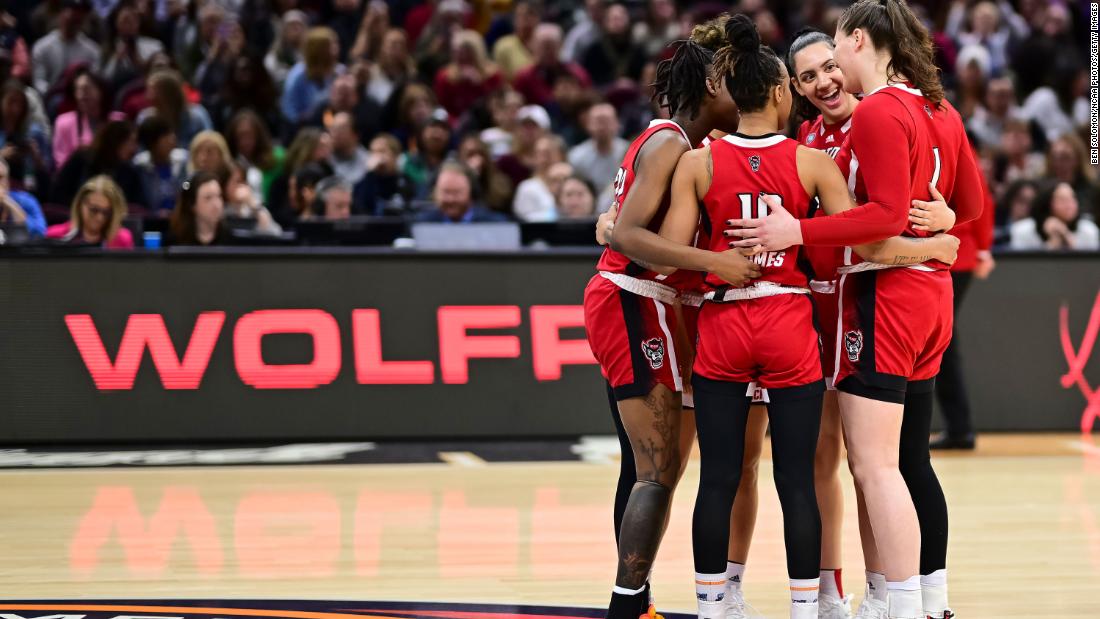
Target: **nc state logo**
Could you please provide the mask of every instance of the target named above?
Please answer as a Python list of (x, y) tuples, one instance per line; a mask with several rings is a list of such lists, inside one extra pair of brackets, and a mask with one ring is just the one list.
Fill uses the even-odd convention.
[(812, 144), (815, 140), (818, 134), (814, 133), (810, 133), (806, 138), (806, 143), (808, 144)]
[(749, 163), (751, 168), (753, 172), (758, 172), (760, 168), (761, 163), (761, 159), (758, 155), (753, 155), (749, 157)]
[(1067, 389), (1076, 384), (1087, 402), (1081, 420), (1081, 432), (1086, 433), (1091, 432), (1094, 422), (1100, 418), (1100, 388), (1094, 388), (1089, 385), (1083, 374), (1090, 358), (1100, 330), (1100, 293), (1098, 293), (1079, 349), (1075, 350), (1069, 331), (1068, 320), (1068, 307), (1064, 304), (1060, 310), (1060, 340), (1069, 370), (1061, 379), (1061, 385)]
[(642, 342), (641, 347), (649, 363), (651, 369), (659, 369), (664, 366), (665, 348), (663, 341), (659, 338), (652, 338)]
[(860, 358), (863, 346), (863, 335), (861, 330), (850, 330), (845, 333), (844, 338), (844, 344), (849, 362), (857, 362)]

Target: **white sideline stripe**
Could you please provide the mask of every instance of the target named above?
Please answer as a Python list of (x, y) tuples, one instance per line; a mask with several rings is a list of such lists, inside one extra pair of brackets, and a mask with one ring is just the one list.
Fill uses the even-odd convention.
[(465, 451), (459, 452), (438, 452), (439, 458), (451, 465), (467, 468), (478, 468), (487, 466), (487, 462), (483, 459), (471, 452)]

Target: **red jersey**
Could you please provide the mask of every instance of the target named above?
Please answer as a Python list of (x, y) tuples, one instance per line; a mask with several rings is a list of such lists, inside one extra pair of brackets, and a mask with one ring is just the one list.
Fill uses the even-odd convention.
[[(838, 164), (844, 177), (848, 178), (848, 164), (850, 160), (850, 148), (846, 148), (849, 131), (852, 123), (850, 117), (842, 123), (830, 125), (825, 122), (823, 116), (819, 115), (814, 121), (803, 121), (799, 128), (798, 140), (802, 145), (827, 152)], [(835, 279), (837, 269), (844, 264), (844, 248), (835, 246), (806, 246), (804, 251), (813, 271), (815, 280), (830, 281)], [(825, 216), (823, 209), (818, 209), (816, 215)], [(846, 147), (844, 151), (847, 155), (839, 157), (842, 147)]]
[[(702, 201), (705, 212), (704, 221), (723, 222), (730, 219), (766, 217), (767, 207), (760, 194), (769, 194), (781, 201), (784, 208), (796, 218), (810, 217), (812, 200), (799, 179), (796, 152), (799, 145), (797, 141), (777, 134), (755, 137), (732, 134), (710, 144), (712, 169), (722, 173), (713, 175), (710, 188)], [(781, 251), (765, 252), (752, 258), (761, 266), (762, 274), (756, 281), (767, 281), (782, 285), (804, 287), (808, 284), (806, 275), (798, 265), (799, 247), (795, 246)], [(718, 252), (728, 250), (728, 239), (721, 235), (714, 235), (708, 248)], [(706, 275), (707, 284), (717, 287), (728, 285), (717, 277)]]
[[(667, 276), (648, 270), (633, 262), (630, 258), (608, 246), (606, 247), (597, 264), (597, 271), (623, 274), (640, 279), (656, 281), (673, 288), (684, 289), (698, 287), (699, 272), (679, 271)], [(681, 127), (673, 121), (657, 119), (652, 121), (646, 130), (634, 139), (623, 158), (621, 166), (614, 181), (614, 198), (618, 213), (615, 220), (622, 216), (622, 208), (635, 180), (635, 166), (638, 155), (648, 140), (659, 131), (676, 130), (687, 140), (687, 135)], [(655, 234), (659, 231), (670, 205), (670, 192), (667, 187), (657, 211), (646, 227)]]
[[(881, 88), (866, 96), (853, 114), (849, 140), (852, 152), (851, 169), (857, 176), (854, 188), (858, 207), (837, 215), (801, 222), (804, 243), (816, 245), (856, 245), (880, 240), (901, 234), (912, 236), (930, 236), (928, 232), (915, 231), (907, 220), (912, 199), (930, 200), (929, 183), (934, 183), (955, 211), (958, 225), (974, 219), (982, 212), (984, 199), (979, 172), (968, 143), (960, 116), (945, 99), (938, 108), (919, 91), (903, 84), (894, 84)], [(926, 266), (938, 269), (948, 268), (944, 264), (931, 260)]]

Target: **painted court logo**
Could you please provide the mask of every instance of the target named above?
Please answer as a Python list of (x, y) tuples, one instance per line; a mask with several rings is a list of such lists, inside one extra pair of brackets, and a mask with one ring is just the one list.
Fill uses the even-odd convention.
[(1062, 388), (1071, 388), (1076, 385), (1086, 400), (1086, 406), (1081, 419), (1081, 432), (1090, 433), (1095, 422), (1100, 419), (1100, 387), (1091, 387), (1084, 375), (1084, 371), (1092, 355), (1093, 349), (1100, 331), (1100, 293), (1098, 293), (1079, 347), (1074, 347), (1069, 328), (1069, 309), (1064, 303), (1060, 309), (1060, 339), (1068, 370), (1061, 378)]
[(845, 349), (847, 353), (848, 360), (851, 362), (857, 362), (860, 358), (863, 346), (863, 335), (861, 330), (851, 330), (845, 333), (844, 340)]
[(663, 341), (659, 338), (652, 338), (642, 342), (641, 346), (651, 368), (655, 370), (659, 369), (664, 366), (665, 348)]
[[(90, 602), (67, 600), (59, 601), (0, 602), (0, 617), (7, 619), (309, 619), (416, 619), (423, 616), (438, 619), (520, 619), (598, 619), (606, 613), (601, 609), (597, 609), (503, 605), (455, 604), (401, 602), (275, 601), (233, 600), (97, 600)], [(665, 613), (666, 617), (684, 619), (688, 616)]]

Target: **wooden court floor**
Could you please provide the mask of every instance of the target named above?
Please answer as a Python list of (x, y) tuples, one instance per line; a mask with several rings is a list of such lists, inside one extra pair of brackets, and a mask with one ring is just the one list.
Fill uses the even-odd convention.
[[(509, 602), (577, 606), (605, 605), (613, 578), (614, 554), (611, 531), (611, 497), (617, 466), (613, 461), (489, 464), (472, 457), (450, 457), (447, 464), (40, 470), (0, 471), (4, 498), (0, 518), (3, 596), (10, 599), (161, 598), (245, 598)], [(976, 453), (935, 459), (951, 507), (951, 598), (961, 619), (1030, 617), (1098, 618), (1096, 594), (1100, 591), (1100, 441), (1078, 435), (985, 435)], [(748, 601), (766, 617), (786, 616), (786, 588), (778, 504), (766, 462), (762, 463), (761, 510), (745, 584)], [(690, 519), (698, 468), (692, 466), (685, 477), (654, 576), (655, 593), (662, 610), (693, 610)], [(845, 522), (844, 559), (846, 589), (860, 595), (863, 575), (853, 509)]]

